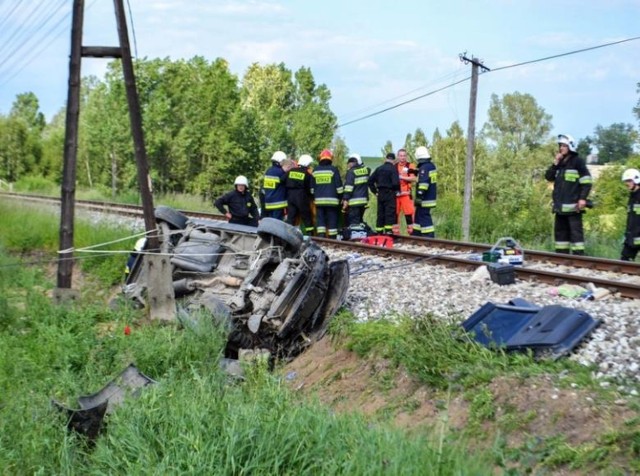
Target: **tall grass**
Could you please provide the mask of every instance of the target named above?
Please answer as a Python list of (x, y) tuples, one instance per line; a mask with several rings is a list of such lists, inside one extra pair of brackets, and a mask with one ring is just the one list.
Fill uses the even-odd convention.
[[(469, 459), (467, 448), (445, 431), (436, 435), (448, 444), (433, 444), (434, 437), (425, 431), (410, 435), (380, 423), (373, 425), (358, 415), (338, 415), (314, 400), (305, 400), (290, 391), (277, 377), (260, 367), (248, 368), (246, 381), (230, 380), (217, 366), (227, 338), (208, 315), (198, 316), (198, 325), (184, 329), (146, 324), (139, 312), (125, 307), (114, 311), (95, 295), (84, 293), (80, 300), (61, 308), (53, 305), (46, 291), (54, 286), (40, 267), (26, 265), (17, 258), (6, 256), (6, 238), (18, 218), (12, 218), (0, 226), (0, 434), (0, 466), (2, 474), (321, 474), (488, 474), (492, 467), (487, 455)], [(138, 398), (130, 398), (107, 419), (106, 431), (92, 446), (66, 429), (66, 418), (51, 407), (51, 398), (77, 409), (76, 397), (96, 392), (131, 362), (158, 383), (143, 390)], [(47, 221), (33, 214), (31, 232), (47, 243), (49, 232), (36, 230)], [(21, 245), (15, 249), (34, 254), (33, 250)], [(129, 336), (124, 333), (125, 326), (133, 328)]]
[(400, 317), (397, 321), (383, 320), (359, 323), (348, 313), (337, 315), (331, 324), (331, 333), (335, 336), (345, 338), (347, 347), (362, 356), (375, 355), (389, 359), (397, 365), (402, 366), (424, 383), (434, 388), (445, 390), (452, 388), (459, 390), (472, 389), (487, 383), (497, 376), (526, 374), (527, 376), (552, 372), (556, 373), (568, 368), (576, 375), (589, 377), (590, 369), (566, 360), (550, 361), (536, 361), (531, 354), (508, 354), (498, 349), (488, 349), (478, 344), (456, 324), (443, 322), (429, 316), (419, 317)]
[[(12, 253), (22, 255), (25, 261), (54, 265), (58, 257), (60, 221), (57, 209), (28, 204), (17, 205), (14, 200), (0, 199), (0, 213), (2, 220), (0, 227), (0, 246)], [(103, 285), (108, 286), (118, 283), (122, 280), (128, 251), (133, 249), (136, 239), (136, 234), (142, 231), (121, 225), (117, 226), (80, 219), (76, 219), (74, 225), (74, 246), (78, 249), (97, 247), (91, 252), (76, 252), (74, 255), (81, 269), (91, 272), (98, 277)]]
[[(138, 316), (131, 311), (111, 311), (103, 306), (80, 303), (71, 308), (54, 307), (38, 285), (43, 277), (37, 270), (25, 268), (11, 269), (11, 261), (3, 257), (0, 263), (0, 302), (4, 303), (0, 316), (0, 462), (4, 474), (399, 474), (483, 474), (490, 468), (482, 459), (469, 461), (454, 441), (437, 452), (427, 434), (409, 436), (394, 428), (372, 427), (359, 415), (337, 415), (314, 401), (303, 401), (286, 389), (278, 379), (261, 368), (249, 370), (246, 382), (229, 381), (216, 365), (224, 344), (224, 336), (204, 315), (196, 328), (179, 330), (172, 327), (136, 325)], [(67, 432), (64, 417), (50, 407), (51, 397), (75, 408), (74, 398), (99, 389), (132, 361), (145, 373), (159, 382), (145, 389), (137, 400), (132, 398), (108, 417), (106, 434), (98, 438), (94, 448), (86, 445), (79, 436)], [(124, 325), (134, 325), (131, 335), (123, 334)]]

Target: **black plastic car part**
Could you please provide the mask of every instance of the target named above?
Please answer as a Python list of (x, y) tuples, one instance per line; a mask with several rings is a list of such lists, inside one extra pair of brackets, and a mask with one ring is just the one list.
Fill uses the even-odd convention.
[(587, 312), (558, 305), (551, 305), (540, 308), (522, 299), (516, 299), (507, 304), (486, 303), (465, 321), (462, 324), (463, 329), (473, 335), (475, 340), (486, 347), (502, 348), (508, 351), (524, 351), (530, 348), (536, 356), (558, 358), (571, 352), (602, 321), (592, 318)]
[(105, 415), (113, 412), (114, 408), (123, 403), (127, 396), (137, 397), (141, 389), (156, 382), (139, 371), (134, 364), (130, 364), (115, 378), (99, 391), (93, 394), (79, 397), (78, 402), (81, 409), (71, 409), (56, 401), (51, 401), (54, 407), (67, 414), (68, 418), (67, 426), (69, 430), (73, 430), (86, 436), (91, 440), (95, 439), (104, 428), (103, 421)]

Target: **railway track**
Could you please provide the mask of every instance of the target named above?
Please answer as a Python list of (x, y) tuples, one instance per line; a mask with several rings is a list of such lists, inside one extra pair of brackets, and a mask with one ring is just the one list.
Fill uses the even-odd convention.
[[(636, 299), (640, 298), (640, 263), (621, 261), (595, 257), (566, 255), (532, 250), (524, 250), (526, 261), (524, 266), (515, 266), (516, 277), (520, 279), (539, 282), (556, 286), (564, 283), (583, 285), (589, 282), (618, 294), (623, 297)], [(490, 249), (491, 245), (439, 239), (399, 236), (394, 238), (397, 246), (393, 248), (384, 248), (355, 242), (339, 241), (322, 238), (313, 238), (324, 246), (352, 250), (362, 253), (391, 256), (419, 263), (439, 265), (471, 271), (487, 263), (466, 257), (451, 255), (479, 254)], [(113, 203), (77, 200), (75, 206), (91, 211), (135, 217), (142, 217), (142, 210), (140, 206)], [(46, 203), (52, 205), (59, 205), (60, 198), (32, 195), (3, 193), (2, 196), (28, 202)], [(187, 216), (223, 220), (223, 216), (211, 213), (188, 211), (183, 211)], [(544, 267), (557, 266), (570, 269), (566, 273)], [(599, 277), (596, 272), (615, 274), (615, 278)], [(587, 270), (588, 274), (579, 274), (580, 269)]]

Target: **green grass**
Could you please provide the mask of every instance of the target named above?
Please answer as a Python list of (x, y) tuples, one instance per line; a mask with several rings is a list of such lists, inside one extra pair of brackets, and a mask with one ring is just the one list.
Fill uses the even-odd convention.
[[(349, 312), (341, 311), (331, 323), (330, 335), (363, 357), (383, 358), (393, 363), (377, 375), (379, 393), (392, 391), (395, 373), (402, 370), (434, 391), (435, 406), (443, 418), (440, 424), (406, 433), (388, 425), (396, 411), (414, 411), (421, 403), (407, 397), (382, 408), (371, 420), (357, 414), (339, 415), (318, 402), (290, 392), (276, 376), (259, 367), (250, 369), (245, 382), (231, 381), (217, 369), (225, 338), (209, 316), (200, 316), (200, 325), (184, 329), (144, 324), (143, 316), (131, 308), (110, 309), (98, 290), (120, 278), (126, 255), (92, 258), (82, 267), (90, 276), (79, 301), (62, 307), (54, 306), (47, 294), (54, 286), (41, 256), (56, 256), (57, 218), (29, 207), (23, 209), (0, 201), (0, 351), (0, 466), (3, 474), (400, 474), (493, 474), (497, 467), (506, 474), (571, 468), (583, 471), (609, 470), (609, 474), (625, 474), (621, 468), (640, 472), (640, 417), (631, 418), (615, 429), (594, 435), (587, 443), (573, 446), (559, 436), (523, 438), (519, 445), (507, 444), (506, 435), (523, 431), (537, 416), (535, 411), (518, 413), (516, 408), (499, 408), (488, 386), (495, 378), (511, 378), (524, 384), (534, 376), (565, 376), (552, 384), (561, 387), (574, 383), (593, 392), (600, 405), (610, 405), (618, 397), (614, 390), (601, 389), (590, 375), (590, 370), (565, 359), (554, 362), (536, 361), (528, 354), (506, 354), (481, 347), (462, 334), (460, 328), (428, 317), (357, 323)], [(159, 382), (109, 416), (107, 430), (93, 448), (65, 429), (65, 420), (49, 405), (52, 398), (76, 408), (75, 397), (97, 391), (131, 362)], [(77, 221), (77, 242), (85, 246), (127, 236), (131, 230), (105, 230)], [(454, 398), (468, 401), (468, 423), (464, 429), (448, 427), (447, 414)], [(469, 449), (468, 441), (494, 442), (493, 446)], [(105, 260), (112, 262), (113, 270), (105, 271), (100, 263)], [(343, 371), (336, 369), (336, 378), (349, 378)], [(124, 326), (132, 326), (131, 336), (124, 335)], [(638, 406), (631, 400), (628, 407), (637, 413)]]
[[(491, 451), (495, 464), (510, 474), (522, 474), (535, 468), (558, 468), (611, 470), (608, 474), (625, 474), (626, 469), (640, 470), (640, 417), (632, 417), (616, 430), (593, 434), (589, 441), (574, 447), (558, 435), (530, 437), (519, 445), (507, 445), (505, 436), (512, 434), (527, 435), (529, 424), (539, 417), (535, 410), (522, 412), (512, 405), (497, 407), (496, 398), (488, 385), (498, 378), (508, 378), (523, 385), (537, 376), (552, 385), (562, 388), (574, 387), (588, 390), (601, 405), (614, 405), (619, 396), (615, 391), (601, 388), (600, 382), (593, 379), (592, 370), (566, 359), (554, 361), (535, 360), (531, 354), (509, 354), (496, 350), (489, 350), (477, 344), (464, 335), (458, 325), (448, 324), (428, 317), (418, 318), (401, 317), (395, 322), (383, 320), (357, 323), (349, 313), (343, 312), (335, 317), (330, 327), (330, 334), (334, 339), (364, 358), (384, 358), (394, 364), (397, 372), (406, 371), (433, 391), (435, 401), (450, 402), (452, 395), (461, 397), (468, 402), (467, 426), (459, 432), (471, 440), (484, 441), (496, 439)], [(629, 409), (638, 410), (633, 398), (629, 403)], [(382, 385), (392, 378), (386, 370)], [(447, 412), (448, 403), (443, 403), (438, 409)]]
[[(340, 416), (316, 401), (303, 399), (289, 390), (277, 376), (260, 367), (249, 368), (245, 382), (231, 380), (217, 368), (226, 338), (207, 315), (200, 316), (199, 325), (188, 329), (146, 324), (140, 312), (127, 308), (112, 310), (93, 294), (83, 293), (80, 299), (64, 306), (55, 306), (46, 292), (54, 286), (39, 265), (27, 265), (7, 254), (6, 235), (12, 234), (13, 218), (0, 226), (0, 431), (0, 466), (3, 474), (348, 474), (488, 474), (492, 464), (482, 455), (469, 460), (467, 447), (447, 432), (436, 435), (448, 444), (437, 446), (427, 430), (410, 435), (379, 422), (374, 425), (358, 414)], [(64, 417), (51, 407), (51, 398), (77, 409), (76, 397), (96, 392), (131, 362), (159, 383), (143, 390), (138, 399), (130, 398), (107, 419), (107, 430), (92, 447), (83, 438), (66, 430)], [(35, 253), (24, 246), (15, 248), (31, 255)], [(47, 237), (47, 233), (32, 229), (33, 235)], [(45, 222), (33, 218), (33, 228)], [(123, 333), (126, 325), (132, 328), (130, 336)], [(99, 286), (86, 277), (88, 287)]]
[[(3, 266), (0, 276), (0, 298), (5, 305), (1, 315), (0, 342), (3, 352), (0, 361), (0, 466), (6, 474), (399, 474), (481, 474), (489, 469), (484, 461), (467, 462), (463, 449), (453, 443), (438, 453), (427, 434), (408, 436), (399, 430), (381, 426), (372, 427), (359, 415), (337, 415), (315, 401), (300, 401), (275, 376), (260, 368), (251, 370), (245, 383), (229, 381), (216, 366), (224, 344), (222, 333), (205, 317), (195, 331), (164, 326), (136, 326), (139, 316), (81, 302), (72, 307), (55, 307), (33, 284), (43, 278), (37, 271), (23, 268), (17, 271)], [(109, 416), (107, 430), (92, 449), (80, 438), (66, 431), (64, 419), (49, 405), (50, 397), (76, 408), (74, 397), (96, 391), (131, 362), (159, 383), (144, 390), (138, 399), (131, 399)], [(122, 330), (127, 323), (135, 327), (128, 337)]]
[[(23, 262), (36, 262), (42, 265), (54, 265), (58, 258), (60, 219), (56, 210), (28, 204), (17, 206), (14, 200), (0, 198), (0, 214), (3, 220), (0, 229), (0, 245), (9, 252), (22, 257)], [(74, 245), (76, 249), (93, 248), (87, 252), (77, 251), (73, 254), (80, 268), (96, 276), (104, 286), (110, 286), (122, 281), (127, 256), (138, 238), (134, 235), (143, 231), (122, 226), (118, 227), (102, 223), (95, 224), (76, 218), (74, 225)]]
[(362, 356), (376, 355), (390, 360), (408, 370), (421, 381), (431, 387), (443, 390), (452, 387), (461, 390), (471, 389), (485, 384), (500, 375), (528, 376), (561, 371), (569, 367), (575, 375), (589, 375), (590, 369), (578, 365), (566, 360), (550, 361), (537, 361), (529, 354), (508, 354), (498, 350), (487, 349), (469, 338), (459, 325), (445, 323), (427, 316), (420, 318), (401, 317), (397, 322), (386, 320), (371, 321), (364, 323), (356, 323), (352, 315), (345, 313), (336, 316), (332, 322), (332, 332), (334, 336), (344, 338), (346, 347)]

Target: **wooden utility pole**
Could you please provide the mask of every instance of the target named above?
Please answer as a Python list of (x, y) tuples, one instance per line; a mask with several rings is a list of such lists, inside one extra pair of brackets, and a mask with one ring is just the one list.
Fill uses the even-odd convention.
[(84, 0), (74, 0), (73, 7), (69, 85), (66, 116), (60, 235), (60, 251), (56, 297), (64, 299), (64, 294), (73, 295), (70, 291), (72, 278), (73, 258), (73, 244), (76, 168), (77, 156), (81, 61), (81, 57), (104, 57), (121, 58), (123, 63), (123, 71), (127, 95), (138, 173), (138, 179), (143, 206), (145, 229), (149, 233), (147, 249), (158, 250), (158, 241), (155, 235), (156, 225), (153, 202), (148, 179), (148, 167), (144, 142), (141, 117), (129, 44), (126, 22), (122, 0), (114, 0), (120, 47), (82, 47)]
[(466, 64), (471, 63), (472, 69), (470, 99), (468, 128), (467, 135), (467, 146), (465, 166), (465, 177), (462, 224), (463, 241), (468, 241), (470, 236), (471, 202), (472, 196), (473, 161), (475, 141), (475, 126), (478, 80), (478, 68), (489, 71), (479, 60), (474, 57), (470, 59), (466, 57), (466, 54), (459, 54), (460, 60)]
[[(136, 157), (138, 184), (140, 189), (146, 232), (155, 231), (156, 227), (155, 215), (149, 180), (149, 170), (146, 153), (139, 102), (136, 88), (125, 13), (122, 0), (114, 0), (116, 18), (119, 40), (122, 56), (122, 62), (125, 85), (130, 115), (130, 120)], [(158, 240), (153, 232), (147, 235), (148, 249), (158, 250)]]
[(69, 68), (68, 92), (65, 131), (63, 176), (62, 180), (60, 230), (59, 236), (60, 246), (57, 280), (57, 291), (54, 295), (56, 299), (65, 300), (72, 298), (71, 287), (73, 262), (74, 224), (76, 170), (80, 93), (80, 83), (84, 0), (74, 0), (73, 9), (71, 41), (71, 50)]

